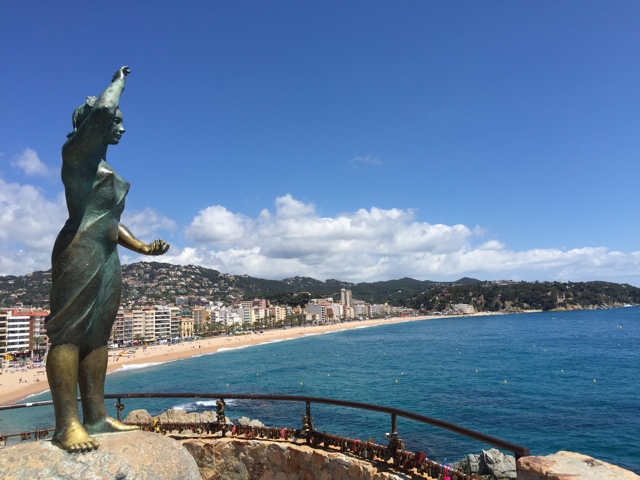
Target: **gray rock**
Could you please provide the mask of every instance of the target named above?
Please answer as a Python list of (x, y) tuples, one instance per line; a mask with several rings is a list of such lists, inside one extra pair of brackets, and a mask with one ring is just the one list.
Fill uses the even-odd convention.
[(466, 474), (471, 475), (479, 475), (479, 462), (480, 454), (469, 454), (459, 462), (454, 463), (454, 469), (458, 470)]
[(170, 438), (157, 434), (139, 431), (104, 434), (94, 436), (100, 443), (100, 449), (84, 453), (70, 454), (51, 444), (49, 440), (27, 442), (0, 450), (0, 478), (18, 480), (46, 479), (51, 480), (83, 480), (88, 479), (111, 480), (172, 480), (176, 479), (197, 480), (201, 479), (198, 467), (194, 459), (180, 443)]
[(493, 480), (513, 480), (517, 477), (515, 458), (504, 454), (495, 448), (485, 451), (480, 454), (469, 454), (462, 460), (454, 464), (454, 468), (466, 474), (479, 476), (483, 478), (489, 478)]
[(124, 421), (126, 423), (138, 424), (143, 423), (153, 423), (153, 418), (147, 411), (143, 409), (138, 410), (134, 410), (129, 413), (126, 417)]
[(483, 450), (479, 457), (479, 475), (491, 475), (497, 480), (505, 480), (516, 479), (517, 475), (515, 457), (506, 455), (494, 448), (487, 451)]
[(239, 417), (238, 420), (238, 424), (244, 426), (249, 425), (251, 420), (247, 417)]
[(216, 422), (217, 420), (216, 412), (210, 411), (205, 411), (201, 413), (188, 413), (182, 410), (171, 409), (154, 418), (163, 423), (209, 423)]

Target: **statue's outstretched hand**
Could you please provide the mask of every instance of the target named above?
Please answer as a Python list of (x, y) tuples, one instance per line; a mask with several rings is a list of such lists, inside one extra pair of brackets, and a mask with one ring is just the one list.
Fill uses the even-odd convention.
[(148, 245), (145, 254), (155, 256), (162, 255), (166, 253), (170, 247), (170, 244), (166, 243), (161, 239), (157, 239)]
[(118, 79), (123, 78), (130, 74), (130, 70), (128, 66), (123, 66), (115, 72), (112, 79), (112, 82)]

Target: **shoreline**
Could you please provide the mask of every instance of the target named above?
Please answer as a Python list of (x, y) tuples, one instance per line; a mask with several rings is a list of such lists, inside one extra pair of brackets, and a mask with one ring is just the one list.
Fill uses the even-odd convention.
[[(412, 317), (395, 317), (387, 319), (378, 319), (302, 327), (292, 327), (266, 330), (261, 334), (250, 333), (245, 335), (208, 337), (197, 340), (170, 345), (156, 345), (136, 348), (134, 353), (127, 356), (119, 356), (120, 352), (128, 352), (134, 349), (126, 349), (109, 350), (107, 373), (132, 368), (145, 368), (151, 364), (160, 364), (235, 349), (308, 336), (390, 324), (450, 318), (486, 316), (495, 314), (483, 312), (474, 314), (443, 316), (439, 315)], [(0, 377), (0, 406), (19, 402), (30, 396), (46, 392), (49, 388), (44, 366), (34, 368), (4, 369)]]

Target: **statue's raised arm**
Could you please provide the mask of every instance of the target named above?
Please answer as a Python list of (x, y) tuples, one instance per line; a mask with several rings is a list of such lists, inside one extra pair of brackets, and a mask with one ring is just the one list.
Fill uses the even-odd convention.
[(112, 124), (118, 110), (121, 95), (125, 88), (125, 77), (130, 74), (129, 66), (123, 66), (114, 73), (111, 83), (99, 97), (88, 97), (85, 103), (74, 110), (72, 120), (74, 131), (68, 134), (69, 139), (63, 147), (63, 160), (68, 161), (80, 161), (99, 147)]

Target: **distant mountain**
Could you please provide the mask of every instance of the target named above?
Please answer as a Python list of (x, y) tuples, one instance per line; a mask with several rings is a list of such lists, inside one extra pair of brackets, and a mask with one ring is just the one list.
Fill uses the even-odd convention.
[(49, 295), (51, 284), (51, 270), (45, 272), (41, 271), (31, 273), (21, 276), (0, 276), (0, 308), (8, 308), (20, 303), (31, 306), (38, 307), (42, 307), (49, 304)]
[(464, 277), (454, 282), (451, 282), (457, 285), (475, 285), (483, 283), (483, 282), (477, 279), (466, 277)]
[(415, 296), (438, 283), (430, 281), (420, 281), (406, 277), (401, 279), (368, 283), (360, 283), (355, 285), (351, 288), (353, 297), (371, 303), (383, 303), (385, 302), (396, 305), (404, 304), (403, 300)]
[[(629, 285), (604, 282), (515, 282), (511, 281), (491, 282), (465, 277), (453, 282), (420, 281), (411, 278), (374, 282), (353, 283), (332, 279), (322, 281), (307, 277), (294, 277), (281, 280), (270, 280), (241, 275), (224, 274), (215, 270), (193, 265), (183, 266), (157, 262), (140, 262), (122, 266), (124, 282), (122, 304), (135, 305), (164, 303), (173, 304), (179, 297), (187, 304), (195, 305), (216, 301), (227, 303), (256, 298), (265, 298), (282, 305), (306, 305), (309, 299), (331, 297), (339, 301), (341, 288), (351, 289), (353, 298), (371, 303), (386, 303), (414, 308), (423, 311), (442, 311), (457, 303), (473, 305), (477, 311), (515, 311), (531, 309), (541, 310), (608, 307), (640, 303), (640, 289)], [(9, 308), (19, 304), (47, 309), (52, 273), (39, 271), (22, 276), (0, 276), (0, 308)]]
[(445, 311), (451, 304), (472, 304), (477, 311), (498, 312), (513, 312), (525, 310), (562, 310), (606, 308), (640, 304), (640, 289), (627, 284), (619, 284), (607, 282), (523, 282), (502, 281), (498, 282), (487, 282), (469, 283), (447, 287), (441, 285), (435, 286), (416, 295), (403, 300), (403, 305), (425, 311)]

